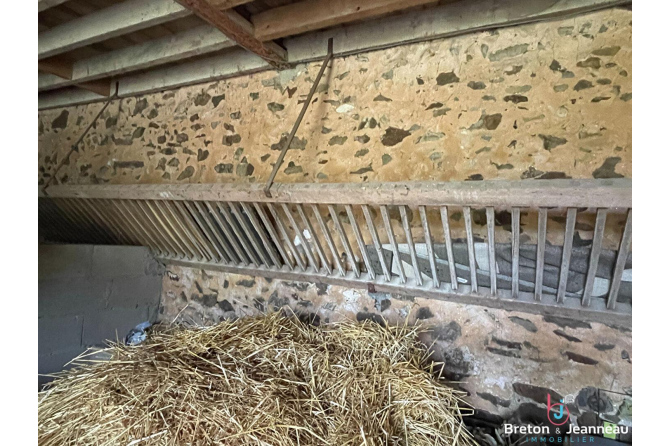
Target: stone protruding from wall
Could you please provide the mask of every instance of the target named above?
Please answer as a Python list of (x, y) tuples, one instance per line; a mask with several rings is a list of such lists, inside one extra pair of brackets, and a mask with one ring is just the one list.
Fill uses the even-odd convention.
[[(106, 340), (122, 340), (131, 329), (140, 322), (156, 320), (162, 285), (163, 266), (154, 260), (148, 249), (142, 247), (90, 245), (39, 245), (38, 300), (38, 334), (39, 374), (48, 374), (61, 370), (66, 363), (90, 347), (103, 346)], [(39, 376), (39, 385), (49, 381), (48, 377)]]

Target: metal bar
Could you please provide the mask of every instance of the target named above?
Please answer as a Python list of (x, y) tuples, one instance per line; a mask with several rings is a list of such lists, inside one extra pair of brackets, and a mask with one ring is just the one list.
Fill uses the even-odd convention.
[(330, 214), (337, 232), (344, 247), (346, 253), (350, 260), (351, 266), (356, 278), (360, 278), (360, 270), (354, 256), (353, 251), (350, 244), (340, 220), (338, 215), (333, 205), (328, 205), (329, 212)]
[(618, 294), (624, 270), (631, 244), (632, 236), (632, 209), (629, 209), (626, 222), (619, 249), (617, 254), (617, 258), (614, 270), (609, 294), (607, 300), (607, 308), (613, 311), (616, 307)]
[(536, 267), (535, 290), (535, 300), (540, 301), (543, 294), (543, 283), (544, 263), (546, 243), (547, 217), (547, 208), (540, 208), (538, 212), (538, 235), (537, 248)]
[(400, 205), (399, 208), (403, 227), (405, 234), (408, 247), (410, 254), (416, 282), (419, 286), (423, 285), (423, 281), (421, 273), (419, 266), (410, 226), (407, 214), (407, 209), (404, 205)]
[(256, 231), (261, 239), (266, 251), (270, 257), (273, 263), (277, 268), (281, 268), (282, 264), (278, 257), (277, 257), (272, 245), (267, 237), (263, 228), (250, 207), (247, 203), (243, 202), (240, 204), (251, 222), (253, 227)]
[(373, 242), (384, 276), (387, 281), (391, 281), (391, 276), (387, 265), (384, 257), (382, 247), (371, 215), (369, 209), (367, 205), (362, 205), (362, 208), (367, 225), (372, 238)]
[(312, 240), (323, 265), (326, 270), (328, 274), (332, 274), (332, 268), (324, 252), (321, 244), (311, 223), (307, 217), (301, 204), (297, 204), (296, 207), (302, 221)]
[(282, 207), (285, 214), (293, 228), (300, 242), (303, 247), (308, 260), (314, 271), (318, 273), (320, 270), (319, 266), (315, 259), (310, 247), (307, 243), (305, 238), (290, 210), (287, 204), (282, 203)]
[(557, 292), (557, 302), (561, 303), (565, 300), (565, 295), (569, 273), (570, 262), (571, 258), (574, 233), (576, 218), (576, 208), (569, 208), (567, 214), (566, 226), (561, 265), (559, 280), (559, 284)]
[(244, 254), (250, 259), (250, 263), (252, 263), (257, 266), (259, 266), (260, 262), (255, 253), (247, 243), (234, 221), (233, 217), (227, 207), (228, 205), (227, 203), (217, 202), (216, 205), (233, 232), (235, 236), (230, 239), (236, 243), (239, 242), (243, 249)]
[(148, 200), (144, 202), (148, 208), (153, 212), (156, 217), (163, 225), (166, 229), (166, 231), (174, 243), (179, 246), (185, 257), (195, 258), (198, 257), (195, 250), (190, 246), (184, 238), (179, 235), (179, 231), (173, 222), (164, 210), (164, 203)]
[(188, 211), (196, 222), (205, 238), (204, 242), (208, 242), (207, 245), (213, 247), (215, 253), (212, 254), (218, 254), (219, 261), (226, 262), (227, 258), (218, 245), (216, 238), (213, 234), (209, 232), (209, 228), (196, 208), (192, 202), (186, 201), (184, 203)]
[(466, 231), (467, 242), (470, 274), (471, 286), (472, 292), (475, 293), (478, 291), (477, 274), (475, 255), (475, 251), (472, 226), (471, 208), (467, 206), (463, 208), (463, 212)]
[(438, 275), (435, 257), (430, 228), (427, 218), (425, 206), (419, 206), (419, 211), (423, 229), (425, 241), (429, 259), (433, 281), (434, 288), (440, 288), (440, 283)]
[(491, 296), (497, 296), (497, 270), (495, 250), (495, 213), (493, 207), (486, 207), (487, 233), (487, 240), (489, 259), (489, 268), (490, 284)]
[(287, 265), (291, 268), (295, 268), (295, 261), (294, 263), (286, 252), (279, 237), (267, 216), (262, 206), (258, 203), (254, 202), (253, 204), (255, 209), (261, 218), (273, 242), (277, 248), (280, 254), (286, 265)]
[(272, 203), (268, 203), (267, 206), (279, 229), (281, 234), (285, 241), (293, 257), (298, 265), (302, 271), (306, 271), (306, 266), (304, 261), (302, 257), (298, 252), (295, 247), (293, 241), (289, 236), (286, 227), (280, 217), (276, 209)]
[(518, 298), (519, 292), (519, 273), (520, 229), (520, 208), (513, 208), (512, 211), (512, 298)]
[(273, 167), (273, 169), (265, 185), (264, 192), (267, 197), (271, 197), (270, 189), (292, 141), (309, 106), (323, 74), (333, 55), (333, 40), (331, 37), (328, 41), (328, 52), (324, 61), (309, 92), (296, 121)]
[(190, 216), (185, 208), (185, 202), (171, 202), (170, 204), (177, 209), (182, 218), (184, 223), (188, 226), (190, 233), (194, 238), (194, 243), (196, 243), (203, 253), (205, 257), (209, 257), (212, 261), (216, 260), (216, 256), (210, 247), (208, 243), (206, 243), (192, 217)]
[(223, 221), (217, 209), (221, 209), (219, 203), (216, 203), (216, 210), (210, 202), (205, 202), (207, 208), (212, 216), (223, 232), (225, 236), (232, 246), (240, 262), (238, 263), (248, 264), (252, 263), (240, 245), (239, 245), (237, 236), (230, 231), (234, 229), (231, 225), (229, 230), (230, 223), (227, 214), (224, 214), (224, 219)]
[(147, 203), (141, 200), (137, 200), (137, 205), (142, 211), (148, 220), (151, 221), (155, 228), (155, 232), (160, 235), (161, 238), (175, 257), (187, 258), (186, 252), (182, 250), (180, 245), (176, 243), (170, 231), (162, 220)]
[(317, 206), (316, 204), (311, 204), (312, 211), (315, 217), (325, 239), (331, 251), (333, 261), (339, 271), (341, 276), (343, 276), (346, 274), (344, 266), (343, 266), (335, 246), (334, 242)]
[(199, 257), (203, 260), (206, 256), (202, 249), (196, 241), (193, 234), (187, 228), (182, 220), (180, 219), (175, 210), (172, 206), (172, 202), (163, 200), (161, 202), (163, 209), (170, 218), (174, 225), (182, 234), (185, 240), (189, 242), (189, 246), (194, 254), (195, 257)]
[(231, 263), (238, 263), (236, 257), (233, 253), (233, 248), (229, 244), (221, 235), (220, 231), (216, 228), (212, 222), (208, 211), (203, 207), (200, 201), (193, 202), (195, 207), (209, 228), (210, 232), (214, 237), (225, 252), (226, 262)]
[(247, 237), (252, 247), (258, 255), (260, 259), (266, 267), (270, 267), (270, 262), (268, 260), (266, 255), (258, 244), (255, 236), (253, 232), (247, 223), (242, 213), (238, 208), (237, 203), (228, 203), (234, 215), (237, 219), (239, 223)]
[(589, 265), (582, 300), (582, 305), (589, 306), (591, 302), (591, 298), (599, 261), (607, 214), (607, 209), (598, 209), (596, 217), (596, 221), (594, 230), (594, 234), (590, 256)]
[(440, 206), (440, 213), (442, 222), (446, 248), (449, 265), (450, 277), (451, 282), (450, 283), (452, 290), (456, 291), (458, 288), (458, 281), (456, 272), (452, 241), (450, 231), (450, 225), (449, 221), (448, 208), (445, 206)]
[(400, 278), (402, 283), (406, 283), (406, 277), (400, 256), (398, 246), (389, 217), (387, 206), (381, 204), (380, 210), (385, 228), (392, 248), (395, 263), (398, 269)]
[(345, 205), (345, 209), (347, 214), (350, 221), (351, 227), (359, 247), (362, 256), (367, 269), (369, 279), (374, 280), (376, 276), (367, 252), (366, 247), (352, 209), (351, 205)]

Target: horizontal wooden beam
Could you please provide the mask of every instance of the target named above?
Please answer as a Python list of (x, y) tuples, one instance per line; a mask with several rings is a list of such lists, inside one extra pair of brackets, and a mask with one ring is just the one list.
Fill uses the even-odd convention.
[(203, 25), (178, 34), (172, 35), (74, 62), (71, 66), (71, 80), (48, 74), (40, 74), (38, 78), (38, 91), (46, 91), (89, 81), (116, 76), (150, 68), (200, 55), (206, 54), (235, 46), (235, 43), (225, 36), (217, 29), (209, 25)]
[(222, 33), (242, 47), (255, 54), (274, 66), (279, 66), (285, 63), (286, 59), (286, 50), (273, 43), (265, 43), (255, 37), (253, 27), (249, 22), (234, 11), (221, 11), (206, 0), (175, 0), (180, 4), (221, 31)]
[(190, 15), (190, 12), (172, 0), (129, 0), (75, 19), (38, 34), (38, 59), (42, 59), (118, 36)]
[(556, 208), (576, 207), (585, 208), (612, 208), (624, 210), (632, 207), (632, 181), (628, 179), (595, 179), (591, 180), (526, 180), (509, 181), (505, 180), (450, 182), (358, 183), (275, 184), (272, 189), (273, 198), (268, 198), (263, 191), (263, 184), (232, 184), (228, 183), (176, 185), (172, 184), (148, 185), (97, 185), (77, 186), (60, 185), (48, 187), (47, 192), (50, 197), (168, 200), (197, 200), (220, 201), (346, 204), (392, 205), (459, 206), (508, 208), (512, 207), (535, 208), (543, 207)]
[[(324, 59), (327, 49), (328, 37), (334, 37), (334, 56), (343, 56), (416, 42), (449, 37), (466, 33), (559, 18), (616, 6), (631, 4), (629, 0), (508, 0), (480, 0), (450, 3), (433, 8), (313, 33), (283, 40), (287, 50), (289, 63), (294, 64)], [(244, 74), (249, 72), (249, 63), (244, 64), (238, 71), (227, 54), (201, 61), (153, 71), (137, 76), (130, 76), (119, 79), (119, 96), (134, 96), (154, 91), (213, 81)], [(101, 100), (91, 95), (87, 97), (81, 93), (73, 95), (67, 91), (39, 94), (39, 109), (53, 108)], [(255, 71), (273, 68), (259, 59), (255, 63)]]
[(255, 29), (255, 36), (259, 39), (265, 41), (303, 33), (340, 24), (395, 12), (401, 10), (436, 2), (435, 0), (342, 0), (335, 2), (328, 0), (307, 0), (268, 10), (250, 17)]

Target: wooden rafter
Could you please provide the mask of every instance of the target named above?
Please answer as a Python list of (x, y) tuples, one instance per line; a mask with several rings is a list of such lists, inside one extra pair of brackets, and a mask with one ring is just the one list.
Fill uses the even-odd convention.
[(214, 26), (229, 38), (245, 49), (259, 56), (272, 65), (277, 67), (285, 65), (286, 60), (286, 51), (278, 45), (272, 42), (262, 42), (254, 36), (254, 29), (253, 25), (234, 11), (222, 11), (211, 3), (205, 0), (177, 0), (181, 5), (190, 10), (196, 15)]

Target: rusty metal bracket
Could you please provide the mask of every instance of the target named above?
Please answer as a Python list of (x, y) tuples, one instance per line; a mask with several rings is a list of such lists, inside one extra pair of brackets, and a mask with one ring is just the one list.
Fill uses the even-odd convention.
[(264, 188), (264, 192), (268, 199), (272, 197), (270, 190), (276, 175), (280, 167), (293, 139), (310, 103), (322, 76), (328, 64), (333, 56), (333, 40), (331, 37), (328, 41), (328, 51), (325, 59), (321, 67), (304, 103), (301, 111), (282, 149)]

